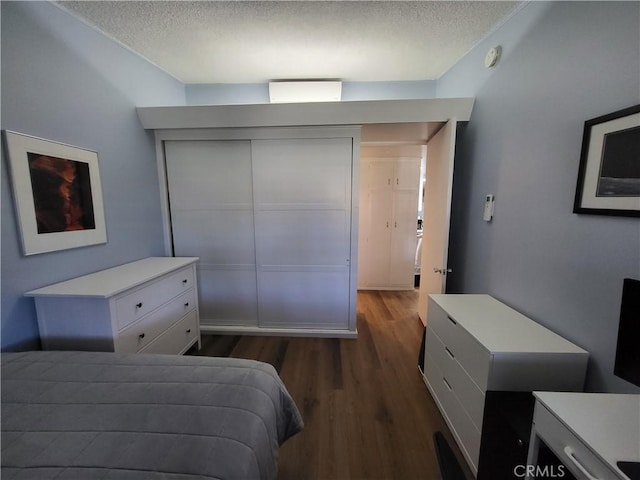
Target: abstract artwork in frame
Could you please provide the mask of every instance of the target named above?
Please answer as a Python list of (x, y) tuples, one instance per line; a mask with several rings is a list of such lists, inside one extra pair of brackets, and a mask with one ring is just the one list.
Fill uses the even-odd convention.
[(12, 184), (16, 210), (24, 254), (29, 255), (106, 243), (107, 238), (97, 153), (92, 151), (11, 131), (4, 131), (7, 158)]
[(616, 112), (589, 120), (585, 122), (579, 171), (573, 213), (627, 216), (640, 216), (640, 104)]

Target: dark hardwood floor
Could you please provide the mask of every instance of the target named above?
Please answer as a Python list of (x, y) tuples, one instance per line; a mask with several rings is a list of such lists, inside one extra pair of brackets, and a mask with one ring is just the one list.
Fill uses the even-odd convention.
[(423, 326), (417, 315), (417, 292), (388, 292), (367, 291), (358, 293), (358, 339), (340, 339), (254, 336), (203, 336), (202, 349), (196, 354), (255, 359), (273, 364), (298, 406), (305, 421), (305, 429), (284, 444), (280, 451), (279, 480), (348, 479), (441, 479), (433, 443), (434, 431), (442, 431), (464, 468), (468, 478), (472, 478), (451, 436), (420, 375), (417, 364)]

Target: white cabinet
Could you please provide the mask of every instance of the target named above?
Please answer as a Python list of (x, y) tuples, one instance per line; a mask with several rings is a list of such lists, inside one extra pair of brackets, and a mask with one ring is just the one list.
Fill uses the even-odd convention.
[(518, 432), (518, 425), (530, 425), (533, 408), (532, 390), (582, 391), (588, 359), (587, 352), (498, 301), (487, 295), (430, 295), (425, 343), (424, 376), (425, 382), (471, 469), (480, 478), (511, 478), (514, 466), (526, 460), (526, 449), (522, 445), (529, 440), (529, 432)]
[(163, 142), (173, 255), (199, 256), (200, 320), (203, 331), (234, 333), (266, 332), (284, 334), (314, 334), (348, 336), (355, 334), (355, 287), (351, 257), (356, 250), (357, 230), (352, 226), (353, 212), (357, 212), (352, 183), (357, 176), (357, 130), (352, 128), (288, 130), (237, 130), (225, 132), (190, 132), (168, 133)]
[(117, 352), (182, 354), (200, 339), (198, 311), (197, 282), (195, 268), (197, 258), (151, 257), (145, 259), (83, 276), (28, 292), (24, 295), (34, 297), (42, 345), (44, 349), (113, 351)]
[(420, 174), (420, 158), (370, 158), (363, 160), (363, 168), (361, 196), (362, 200), (362, 227), (360, 245), (360, 268), (359, 289), (412, 289), (414, 284), (415, 260), (417, 237), (418, 194)]

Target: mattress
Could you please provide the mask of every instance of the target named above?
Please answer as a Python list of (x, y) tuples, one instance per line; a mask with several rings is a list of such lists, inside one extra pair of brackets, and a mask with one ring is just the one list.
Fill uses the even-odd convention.
[(250, 360), (188, 356), (125, 354), (90, 352), (38, 352), (2, 353), (1, 360), (2, 406), (1, 479), (147, 479), (180, 480), (211, 479), (274, 479), (277, 475), (278, 448), (287, 439), (303, 429), (303, 421), (295, 404), (272, 365)]

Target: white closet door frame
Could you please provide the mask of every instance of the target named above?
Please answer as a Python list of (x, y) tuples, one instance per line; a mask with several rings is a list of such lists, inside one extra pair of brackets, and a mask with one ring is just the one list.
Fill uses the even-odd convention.
[[(357, 334), (356, 318), (357, 282), (358, 228), (359, 212), (360, 126), (338, 126), (334, 127), (286, 127), (240, 128), (184, 129), (156, 130), (155, 135), (157, 169), (159, 181), (165, 251), (165, 255), (173, 256), (169, 201), (168, 197), (167, 174), (165, 159), (164, 142), (171, 140), (252, 140), (275, 139), (334, 138), (351, 138), (353, 153), (351, 188), (351, 219), (349, 300), (350, 304), (349, 311), (348, 329), (341, 336), (354, 338)], [(338, 336), (335, 331), (301, 331), (299, 335), (330, 336)], [(271, 332), (263, 330), (264, 334), (282, 334), (295, 335), (297, 332), (274, 330)]]

